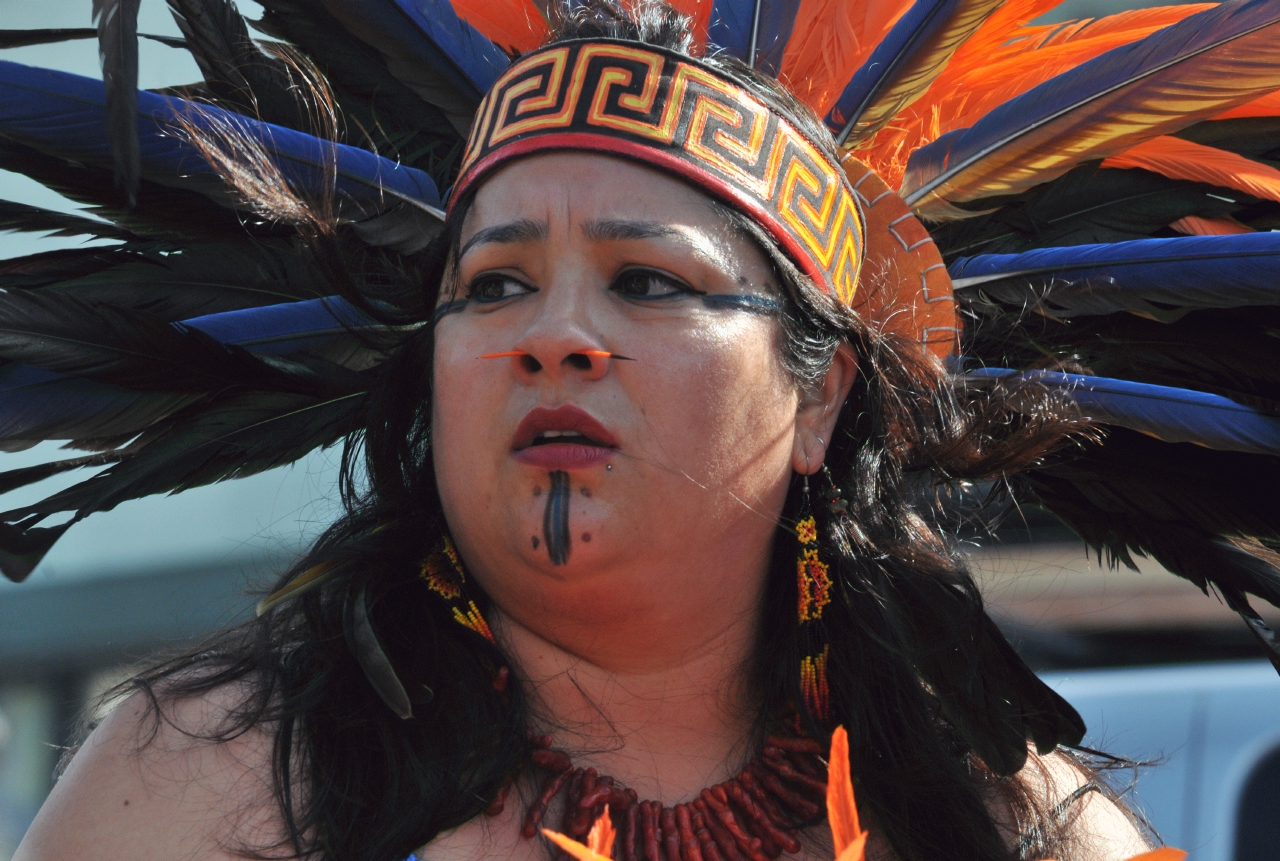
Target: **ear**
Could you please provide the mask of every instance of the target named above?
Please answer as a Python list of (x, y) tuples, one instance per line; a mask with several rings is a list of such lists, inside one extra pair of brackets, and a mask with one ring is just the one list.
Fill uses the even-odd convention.
[(820, 386), (804, 394), (798, 406), (792, 460), (793, 469), (803, 475), (812, 475), (822, 467), (840, 413), (857, 374), (857, 360), (849, 344), (843, 344), (838, 349), (827, 373)]

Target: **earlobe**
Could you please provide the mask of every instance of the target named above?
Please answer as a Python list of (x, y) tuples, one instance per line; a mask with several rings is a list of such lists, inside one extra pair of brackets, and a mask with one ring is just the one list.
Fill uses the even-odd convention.
[(797, 412), (793, 454), (793, 469), (803, 475), (812, 475), (820, 470), (825, 460), (829, 442), (833, 437), (839, 416), (857, 375), (857, 360), (849, 344), (842, 344), (838, 349), (820, 386), (803, 397)]

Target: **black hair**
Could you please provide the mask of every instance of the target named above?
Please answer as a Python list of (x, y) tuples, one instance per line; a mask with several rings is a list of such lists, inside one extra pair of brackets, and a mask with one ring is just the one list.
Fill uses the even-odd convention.
[[(819, 541), (838, 583), (827, 617), (833, 721), (848, 728), (860, 804), (902, 861), (950, 858), (1072, 857), (1070, 829), (1023, 780), (997, 774), (995, 755), (1019, 760), (1020, 723), (1011, 748), (987, 742), (984, 712), (1001, 709), (999, 680), (1026, 671), (993, 627), (963, 560), (930, 513), (929, 499), (957, 481), (1002, 477), (1035, 461), (1080, 426), (1060, 405), (1033, 389), (965, 389), (917, 344), (885, 334), (811, 283), (757, 224), (729, 207), (717, 206), (728, 223), (758, 244), (770, 261), (782, 302), (780, 359), (801, 388), (818, 384), (841, 345), (850, 344), (860, 368), (825, 459), (848, 501), (848, 514), (823, 516)], [(529, 764), (528, 713), (520, 683), (494, 688), (495, 671), (512, 663), (497, 646), (457, 624), (420, 579), (421, 562), (447, 532), (432, 464), (431, 426), (433, 327), (427, 323), (406, 339), (385, 365), (365, 407), (365, 430), (348, 442), (343, 459), (344, 514), (277, 584), (323, 564), (332, 570), (327, 582), (190, 652), (141, 673), (130, 684), (151, 695), (156, 721), (172, 701), (226, 688), (241, 691), (242, 703), (200, 737), (217, 743), (259, 726), (271, 735), (274, 790), (288, 837), (279, 847), (244, 847), (248, 854), (354, 861), (400, 861), (441, 832), (478, 817), (506, 782)], [(364, 249), (342, 230), (311, 229), (319, 257), (368, 309), (385, 315), (389, 298), (399, 311), (393, 322), (428, 322), (457, 245), (468, 202), (460, 201), (441, 233), (423, 253), (402, 256)], [(554, 39), (621, 38), (688, 52), (691, 42), (689, 21), (660, 3), (589, 0), (555, 8)], [(799, 703), (799, 641), (793, 612), (766, 612), (751, 670), (764, 729), (796, 707), (815, 738), (830, 731)], [(374, 631), (409, 694), (415, 717), (401, 721), (374, 692), (352, 652), (354, 618), (366, 607)], [(766, 100), (836, 159), (835, 145), (821, 121), (775, 81), (732, 59), (713, 55), (701, 59)], [(787, 521), (799, 503), (799, 482), (792, 489), (775, 544), (767, 607), (795, 607), (795, 544)], [(991, 812), (993, 805), (1009, 810), (1022, 837), (1016, 849)]]

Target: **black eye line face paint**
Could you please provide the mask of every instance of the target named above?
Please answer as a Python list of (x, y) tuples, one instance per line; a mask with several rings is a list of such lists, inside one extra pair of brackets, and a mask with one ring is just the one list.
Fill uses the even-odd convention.
[(729, 308), (763, 314), (772, 314), (781, 311), (783, 307), (783, 303), (775, 299), (748, 294), (705, 294), (700, 297), (706, 306), (710, 308)]
[(551, 489), (548, 491), (543, 523), (544, 537), (550, 560), (553, 565), (566, 565), (570, 550), (569, 509), (571, 490), (568, 472), (557, 470), (550, 473)]
[(433, 326), (441, 320), (444, 316), (462, 311), (468, 303), (468, 299), (457, 299), (445, 303), (437, 307), (433, 313), (431, 322)]

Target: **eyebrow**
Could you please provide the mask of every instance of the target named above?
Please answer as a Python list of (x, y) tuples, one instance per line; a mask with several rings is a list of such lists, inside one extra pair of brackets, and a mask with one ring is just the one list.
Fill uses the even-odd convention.
[(659, 222), (645, 221), (610, 220), (593, 220), (582, 223), (581, 228), (586, 238), (594, 240), (631, 240), (661, 238), (684, 238), (684, 234), (677, 229)]
[(529, 219), (518, 220), (481, 229), (463, 244), (458, 254), (458, 258), (462, 257), (471, 249), (477, 245), (491, 243), (504, 243), (502, 244), (529, 242), (545, 239), (548, 233), (548, 226), (546, 222), (540, 222)]

